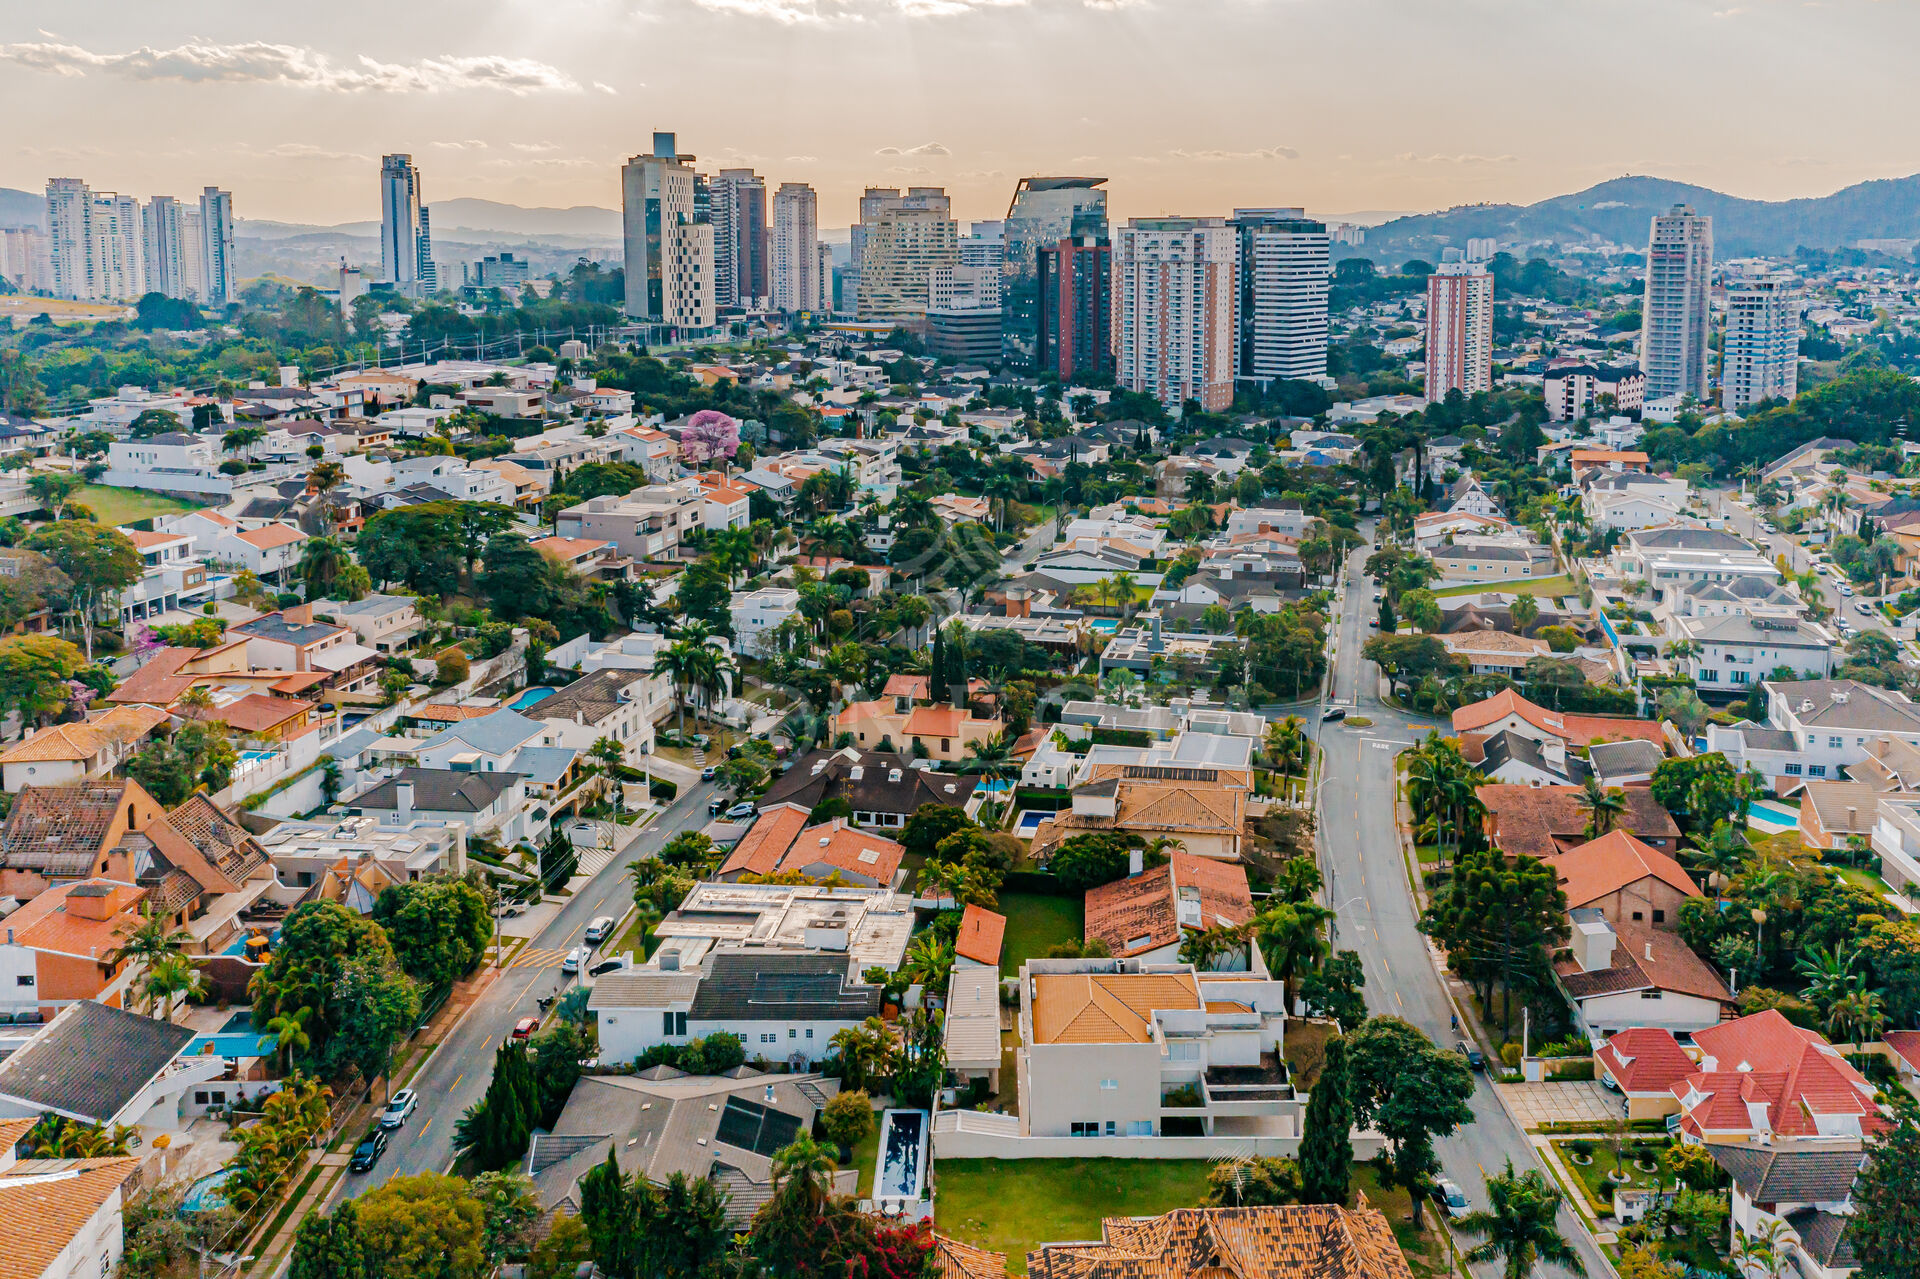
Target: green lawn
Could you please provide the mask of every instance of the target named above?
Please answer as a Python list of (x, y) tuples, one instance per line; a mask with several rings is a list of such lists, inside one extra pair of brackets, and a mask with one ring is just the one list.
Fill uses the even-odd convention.
[(1084, 902), (1082, 898), (1017, 892), (1000, 894), (999, 911), (1008, 918), (1003, 943), (1001, 970), (1004, 976), (1017, 975), (1020, 966), (1026, 959), (1043, 955), (1058, 942), (1081, 939), (1084, 925)]
[(1208, 1160), (1127, 1160), (1103, 1159), (941, 1160), (936, 1169), (935, 1226), (941, 1233), (1006, 1255), (1009, 1272), (1024, 1275), (1026, 1252), (1040, 1243), (1099, 1239), (1101, 1221), (1108, 1217), (1155, 1215), (1175, 1208), (1197, 1206), (1205, 1200)]
[(79, 490), (74, 499), (93, 511), (98, 523), (104, 526), (115, 526), (163, 515), (200, 509), (206, 504), (185, 501), (135, 489), (88, 485)]
[(877, 1167), (880, 1115), (876, 1112), (873, 1131), (864, 1139), (852, 1147), (852, 1166), (858, 1169), (859, 1175), (857, 1198), (870, 1198)]
[(1475, 583), (1434, 591), (1435, 597), (1444, 597), (1485, 593), (1508, 594), (1523, 594), (1535, 596), (1559, 596), (1576, 594), (1578, 589), (1572, 577), (1567, 574), (1538, 579), (1504, 580)]
[[(1614, 1183), (1607, 1179), (1616, 1167), (1612, 1150), (1605, 1136), (1588, 1138), (1594, 1147), (1590, 1163), (1583, 1165), (1574, 1160), (1570, 1140), (1556, 1140), (1553, 1144), (1563, 1164), (1578, 1179), (1589, 1203), (1601, 1216), (1612, 1213)], [(1648, 1142), (1643, 1140), (1627, 1142), (1624, 1148), (1625, 1168), (1629, 1181), (1620, 1184), (1631, 1187), (1651, 1188), (1659, 1181), (1661, 1174), (1645, 1172), (1636, 1166), (1637, 1159), (1644, 1158), (1656, 1162), (1666, 1142)]]

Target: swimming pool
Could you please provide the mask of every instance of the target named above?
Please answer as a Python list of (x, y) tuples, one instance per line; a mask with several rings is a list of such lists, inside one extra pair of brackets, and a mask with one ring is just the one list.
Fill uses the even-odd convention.
[(257, 763), (270, 760), (276, 757), (274, 752), (254, 750), (247, 750), (239, 753), (238, 760), (245, 762)]
[(218, 1189), (230, 1175), (230, 1169), (223, 1168), (194, 1182), (183, 1197), (180, 1210), (181, 1214), (195, 1213), (224, 1206), (226, 1201)]
[(1038, 826), (1054, 814), (1043, 810), (1023, 810), (1019, 815), (1013, 832), (1018, 838), (1032, 839), (1037, 832)]
[(874, 1183), (874, 1199), (917, 1201), (924, 1196), (927, 1144), (926, 1125), (927, 1111), (890, 1109), (883, 1113), (879, 1143), (879, 1163)]
[(1110, 635), (1117, 632), (1120, 622), (1116, 619), (1093, 619), (1088, 624), (1090, 629), (1096, 632)]
[(1749, 802), (1747, 812), (1749, 821), (1759, 821), (1771, 825), (1793, 827), (1798, 825), (1799, 817), (1798, 810), (1769, 801), (1755, 800)]
[(537, 687), (528, 689), (507, 704), (509, 709), (524, 710), (535, 705), (560, 691), (550, 687)]

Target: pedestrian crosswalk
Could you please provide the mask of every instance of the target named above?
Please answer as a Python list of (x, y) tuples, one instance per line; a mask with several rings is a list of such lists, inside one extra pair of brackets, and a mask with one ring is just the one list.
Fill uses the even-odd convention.
[(509, 961), (507, 967), (512, 968), (558, 968), (569, 951), (565, 949), (528, 948), (521, 951)]
[(593, 876), (597, 874), (613, 861), (616, 855), (615, 850), (608, 848), (586, 848), (576, 847), (577, 875)]

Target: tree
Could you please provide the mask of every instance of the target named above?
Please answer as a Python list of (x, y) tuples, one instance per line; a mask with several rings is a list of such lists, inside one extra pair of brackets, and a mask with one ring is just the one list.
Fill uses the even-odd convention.
[(822, 1131), (829, 1139), (842, 1148), (852, 1148), (874, 1131), (875, 1123), (870, 1095), (864, 1091), (854, 1090), (840, 1092), (828, 1104), (821, 1116)]
[(899, 839), (908, 854), (929, 858), (941, 842), (957, 831), (973, 828), (974, 824), (961, 807), (926, 802), (908, 819)]
[(493, 537), (487, 543), (482, 560), (484, 571), (480, 580), (481, 591), (497, 615), (507, 617), (545, 614), (551, 594), (549, 583), (559, 566), (533, 547), (524, 534), (508, 530)]
[(524, 1153), (533, 1127), (540, 1116), (540, 1099), (524, 1040), (501, 1045), (496, 1051), (493, 1074), (482, 1100), (470, 1107), (456, 1123), (455, 1147), (468, 1153), (480, 1167), (491, 1170), (507, 1167)]
[(330, 992), (327, 1008), (330, 1030), (319, 1064), (330, 1073), (349, 1066), (369, 1081), (388, 1073), (393, 1046), (415, 1029), (422, 1004), (419, 990), (390, 957), (369, 954), (346, 960)]
[(509, 1252), (522, 1247), (541, 1210), (531, 1179), (518, 1170), (506, 1172), (486, 1172), (475, 1178), (471, 1184), (471, 1193), (483, 1209), (483, 1242), (488, 1259), (493, 1262), (503, 1260)]
[(1566, 895), (1554, 868), (1526, 854), (1509, 857), (1502, 849), (1490, 848), (1461, 856), (1444, 891), (1436, 895), (1420, 924), (1447, 952), (1449, 967), (1479, 988), (1484, 1005), (1490, 1010), (1496, 986), (1503, 992), (1503, 1025), (1511, 1030), (1513, 993), (1548, 984), (1548, 954), (1569, 936)]
[(302, 1009), (311, 1009), (300, 1026), (310, 1043), (297, 1053), (317, 1055), (340, 1026), (341, 1010), (335, 1006), (335, 988), (346, 966), (357, 958), (392, 965), (393, 953), (381, 926), (334, 902), (311, 902), (298, 907), (282, 922), (279, 941), (265, 967), (253, 975), (251, 987), (255, 1017), (297, 1017)]
[(1920, 1236), (1920, 1114), (1910, 1102), (1899, 1109), (1893, 1126), (1870, 1143), (1867, 1162), (1852, 1188), (1854, 1211), (1849, 1234), (1863, 1279), (1915, 1279), (1920, 1276), (1920, 1254), (1913, 1245)]
[(58, 472), (36, 472), (27, 480), (27, 488), (30, 494), (43, 505), (53, 520), (59, 522), (74, 497), (84, 485), (82, 477), (74, 473)]
[(470, 677), (470, 664), (466, 652), (457, 645), (450, 645), (434, 655), (436, 670), (436, 683), (443, 686), (461, 683)]
[(1275, 1206), (1314, 1201), (1303, 1199), (1303, 1170), (1295, 1160), (1282, 1157), (1253, 1156), (1219, 1161), (1208, 1172), (1206, 1205), (1217, 1207), (1250, 1207)]
[(1128, 838), (1124, 835), (1110, 832), (1096, 832), (1069, 838), (1055, 848), (1047, 859), (1047, 867), (1067, 889), (1078, 892), (1126, 877), (1129, 864)]
[(1269, 969), (1291, 990), (1302, 971), (1309, 969), (1325, 956), (1327, 945), (1322, 934), (1322, 926), (1333, 912), (1312, 902), (1272, 902), (1252, 922), (1252, 934), (1260, 945)]
[(1361, 1125), (1371, 1125), (1392, 1143), (1391, 1169), (1394, 1181), (1410, 1193), (1413, 1224), (1420, 1222), (1422, 1196), (1416, 1193), (1420, 1184), (1438, 1168), (1431, 1143), (1473, 1119), (1468, 1100), (1473, 1091), (1473, 1077), (1464, 1057), (1438, 1048), (1420, 1030), (1398, 1017), (1373, 1017), (1348, 1037), (1348, 1060), (1355, 1117)]
[(1354, 1115), (1348, 1092), (1347, 1046), (1344, 1037), (1336, 1036), (1327, 1043), (1319, 1076), (1312, 1085), (1305, 1114), (1299, 1156), (1302, 1183), (1300, 1201), (1306, 1203), (1327, 1203), (1345, 1206), (1349, 1192), (1349, 1171), (1353, 1156), (1351, 1138)]
[(1513, 600), (1509, 607), (1509, 613), (1516, 632), (1524, 636), (1538, 618), (1540, 611), (1537, 601), (1531, 595), (1520, 595)]
[(1653, 799), (1696, 830), (1710, 830), (1718, 822), (1730, 819), (1743, 809), (1752, 783), (1718, 751), (1682, 759), (1666, 759), (1656, 766), (1650, 784), (1650, 792)]
[[(157, 965), (182, 956), (193, 941), (192, 934), (185, 929), (173, 929), (166, 918), (155, 916), (149, 906), (142, 905), (139, 924), (122, 930), (122, 942), (108, 956), (117, 965), (131, 965), (137, 970), (150, 970)], [(150, 999), (146, 1005), (150, 1013), (153, 1004)]]
[(1364, 972), (1358, 952), (1348, 950), (1331, 957), (1304, 978), (1301, 984), (1301, 997), (1312, 1015), (1334, 1018), (1345, 1031), (1357, 1027), (1367, 1018), (1363, 996)]
[(1437, 631), (1443, 622), (1443, 614), (1436, 596), (1429, 590), (1421, 588), (1405, 592), (1400, 597), (1397, 604), (1399, 615), (1420, 631), (1431, 633)]
[(344, 1199), (331, 1214), (313, 1212), (300, 1221), (289, 1266), (289, 1279), (373, 1279), (369, 1274), (368, 1244), (361, 1229), (355, 1199)]
[(117, 607), (120, 594), (140, 579), (146, 564), (131, 540), (118, 530), (80, 521), (67, 521), (40, 528), (25, 541), (26, 548), (40, 552), (62, 572), (71, 584), (67, 598), (67, 613), (80, 621), (85, 659), (91, 664), (92, 656), (95, 618), (111, 603)]
[(493, 919), (486, 893), (467, 880), (440, 878), (414, 881), (386, 888), (375, 902), (371, 917), (385, 929), (399, 966), (409, 978), (430, 988), (449, 984), (471, 971), (492, 937)]
[(441, 1174), (428, 1173), (394, 1178), (357, 1199), (360, 1230), (366, 1241), (370, 1275), (377, 1274), (383, 1279), (480, 1279), (488, 1272), (485, 1209), (469, 1192), (465, 1180)]
[(1657, 700), (1657, 712), (1660, 718), (1671, 721), (1690, 739), (1698, 735), (1708, 719), (1708, 708), (1693, 690), (1688, 688), (1675, 688), (1663, 692)]
[(631, 1279), (635, 1272), (636, 1255), (640, 1242), (637, 1237), (638, 1216), (627, 1178), (619, 1168), (614, 1151), (610, 1146), (605, 1160), (582, 1176), (579, 1185), (581, 1211), (579, 1220), (584, 1229), (594, 1262), (611, 1279)]
[(1589, 811), (1587, 834), (1590, 839), (1603, 836), (1611, 831), (1620, 815), (1626, 811), (1626, 799), (1622, 788), (1604, 788), (1594, 776), (1588, 776), (1583, 785), (1583, 793), (1579, 800)]
[[(592, 1242), (579, 1216), (561, 1212), (552, 1219), (547, 1236), (535, 1246), (529, 1259), (527, 1279), (575, 1279), (581, 1263), (593, 1260)], [(358, 1279), (351, 1275), (342, 1279)]]
[(1509, 1157), (1504, 1172), (1488, 1179), (1490, 1210), (1471, 1213), (1454, 1224), (1461, 1233), (1482, 1238), (1482, 1242), (1466, 1252), (1465, 1259), (1471, 1263), (1501, 1261), (1504, 1279), (1526, 1279), (1540, 1261), (1557, 1265), (1578, 1276), (1587, 1273), (1579, 1255), (1559, 1232), (1555, 1220), (1563, 1196), (1541, 1171), (1532, 1169), (1516, 1174)]

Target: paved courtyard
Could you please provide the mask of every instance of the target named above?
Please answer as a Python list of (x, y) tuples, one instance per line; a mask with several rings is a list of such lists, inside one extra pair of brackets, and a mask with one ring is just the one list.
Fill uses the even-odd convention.
[(1617, 1118), (1621, 1112), (1621, 1099), (1593, 1081), (1501, 1084), (1495, 1085), (1524, 1128), (1533, 1129), (1546, 1122), (1581, 1122), (1598, 1123)]

